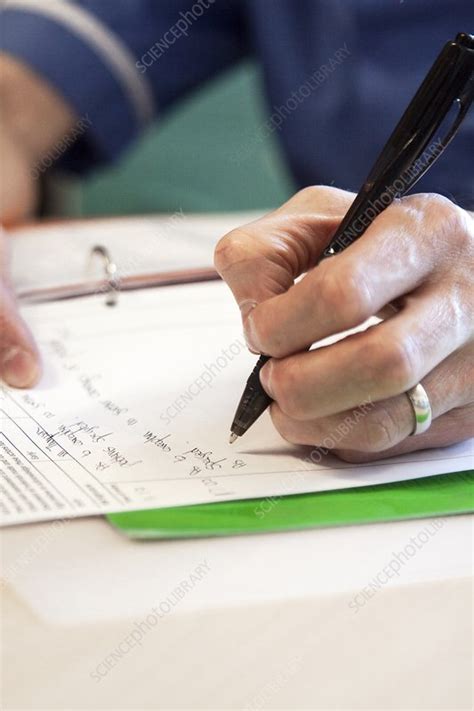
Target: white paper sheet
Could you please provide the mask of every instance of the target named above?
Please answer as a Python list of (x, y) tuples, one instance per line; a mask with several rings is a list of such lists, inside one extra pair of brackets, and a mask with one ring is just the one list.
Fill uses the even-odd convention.
[(101, 296), (24, 307), (23, 312), (39, 342), (44, 357), (44, 378), (34, 391), (16, 391), (4, 387), (0, 392), (0, 457), (2, 522), (8, 524), (117, 511), (336, 489), (375, 484), (467, 469), (472, 464), (472, 445), (468, 443), (449, 449), (427, 451), (357, 468), (330, 457), (319, 465), (307, 463), (309, 448), (296, 449), (282, 440), (273, 428), (267, 413), (236, 445), (227, 445), (230, 422), (244, 383), (255, 360), (244, 345), (238, 312), (225, 284), (215, 283), (170, 287), (123, 294), (117, 308), (107, 308)]

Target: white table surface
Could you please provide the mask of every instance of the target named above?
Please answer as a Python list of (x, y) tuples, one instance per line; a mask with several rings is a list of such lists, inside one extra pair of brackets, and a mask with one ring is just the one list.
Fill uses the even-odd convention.
[[(2, 566), (5, 583), (2, 587), (3, 709), (299, 709), (472, 709), (472, 638), (473, 516), (437, 518), (439, 530), (401, 566), (400, 575), (386, 581), (356, 610), (351, 602), (425, 527), (435, 528), (431, 519), (286, 533), (181, 541), (134, 542), (126, 539), (100, 518), (22, 526), (2, 531)], [(210, 572), (141, 639), (141, 645), (129, 649), (99, 682), (90, 674), (162, 600), (204, 560)]]
[[(472, 709), (472, 627), (473, 519), (467, 515), (443, 519), (440, 529), (402, 568), (400, 575), (381, 586), (357, 613), (349, 605), (355, 596), (432, 521), (424, 520), (234, 538), (140, 543), (127, 540), (100, 518), (70, 521), (60, 526), (47, 523), (12, 528), (2, 531), (1, 546), (3, 575), (1, 629), (1, 692), (3, 709), (334, 709)], [(129, 650), (101, 681), (96, 681), (90, 674), (172, 590), (204, 560), (210, 571), (142, 640), (142, 645)], [(216, 239), (233, 224), (200, 225), (204, 235), (209, 235), (209, 254)], [(244, 221), (242, 216), (234, 216), (235, 225)]]

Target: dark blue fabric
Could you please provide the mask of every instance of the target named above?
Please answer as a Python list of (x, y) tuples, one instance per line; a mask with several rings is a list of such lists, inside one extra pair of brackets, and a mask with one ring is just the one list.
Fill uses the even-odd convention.
[[(280, 134), (287, 158), (299, 184), (324, 183), (357, 191), (378, 154), (444, 43), (461, 31), (474, 33), (474, 0), (421, 0), (389, 2), (377, 0), (282, 0), (270, 3), (265, 0), (249, 0), (258, 55), (263, 62), (270, 104), (281, 106), (296, 88), (345, 43), (351, 54), (282, 125)], [(439, 161), (417, 185), (416, 190), (442, 193), (474, 209), (474, 107), (452, 144)]]
[[(149, 85), (159, 115), (188, 92), (244, 56), (252, 54), (261, 64), (268, 105), (268, 123), (260, 127), (256, 142), (272, 131), (278, 137), (298, 185), (321, 183), (357, 190), (376, 156), (444, 43), (461, 31), (474, 32), (474, 0), (252, 0), (217, 0), (188, 26), (187, 35), (173, 38), (169, 31), (193, 6), (193, 0), (79, 0), (75, 3), (93, 14), (124, 42), (137, 62), (137, 71)], [(89, 153), (82, 152), (89, 165), (118, 156), (140, 129), (136, 114), (120, 83), (93, 50), (57, 24), (27, 10), (4, 10), (1, 43), (5, 50), (26, 61), (58, 87), (80, 115), (89, 114), (91, 121)], [(474, 111), (471, 111), (453, 144), (415, 189), (444, 193), (466, 207), (474, 208)], [(174, 41), (151, 62), (150, 48), (163, 44), (163, 36)]]
[(89, 119), (91, 127), (87, 132), (89, 140), (82, 143), (81, 150), (74, 150), (74, 156), (77, 160), (77, 167), (91, 165), (103, 159), (114, 158), (127, 143), (137, 134), (139, 127), (138, 119), (122, 88), (115, 78), (89, 47), (61, 25), (51, 21), (42, 16), (26, 12), (6, 11), (1, 14), (1, 48), (24, 61), (45, 77), (66, 99), (73, 107), (78, 117)]

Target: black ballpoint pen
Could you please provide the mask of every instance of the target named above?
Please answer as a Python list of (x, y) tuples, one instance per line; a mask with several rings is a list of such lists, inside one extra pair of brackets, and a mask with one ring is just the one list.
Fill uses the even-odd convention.
[[(456, 133), (474, 98), (474, 36), (461, 32), (443, 48), (390, 137), (328, 246), (323, 252), (322, 259), (338, 254), (360, 237), (379, 214), (395, 200), (407, 193), (442, 153)], [(242, 436), (267, 408), (272, 401), (261, 385), (259, 375), (261, 369), (270, 357), (262, 354), (249, 377), (231, 426), (230, 443)], [(459, 108), (450, 127), (442, 139), (434, 141), (435, 135), (454, 106)]]
[(259, 376), (261, 368), (269, 360), (269, 356), (262, 355), (258, 360), (251, 374), (248, 379), (231, 426), (231, 432), (228, 443), (232, 444), (238, 437), (242, 436), (266, 409), (271, 404), (272, 400), (262, 387)]

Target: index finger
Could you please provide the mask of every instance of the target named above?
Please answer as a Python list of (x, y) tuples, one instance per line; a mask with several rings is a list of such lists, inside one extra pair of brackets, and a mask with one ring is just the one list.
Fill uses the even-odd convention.
[[(283, 357), (305, 349), (319, 340), (358, 326), (392, 300), (411, 291), (421, 284), (433, 268), (436, 261), (436, 240), (430, 242), (423, 238), (436, 231), (426, 223), (420, 203), (418, 214), (413, 201), (409, 206), (399, 203), (390, 207), (375, 220), (360, 239), (343, 252), (322, 262), (285, 293), (276, 296), (260, 304), (249, 314), (246, 324), (247, 340), (253, 351), (277, 357)], [(443, 216), (438, 211), (437, 218), (440, 223)]]
[(353, 194), (336, 188), (324, 186), (313, 186), (301, 190), (277, 210), (224, 236), (217, 245), (215, 256), (215, 267), (232, 290), (244, 318), (255, 304), (287, 291), (294, 283), (295, 278), (315, 265), (353, 199)]

